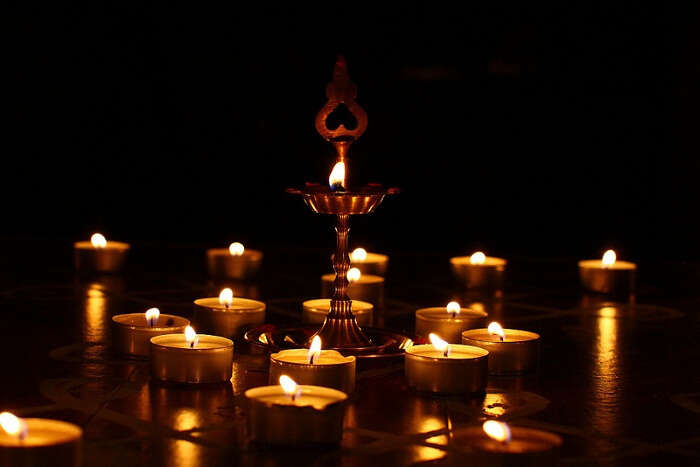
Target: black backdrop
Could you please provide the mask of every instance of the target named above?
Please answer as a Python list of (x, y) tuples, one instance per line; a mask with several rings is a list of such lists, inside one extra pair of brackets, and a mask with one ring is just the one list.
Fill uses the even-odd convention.
[(322, 16), (310, 9), (241, 6), (234, 2), (221, 9), (190, 2), (184, 5), (91, 2), (82, 6), (55, 2), (41, 6), (27, 4), (15, 10), (7, 67), (10, 123), (3, 151), (3, 237), (86, 238), (97, 229), (111, 238), (135, 242), (169, 242), (223, 245), (238, 239), (251, 246), (278, 245), (331, 246), (330, 219), (312, 216), (300, 200), (284, 193), (285, 187), (326, 180), (333, 162), (332, 148), (316, 134), (313, 125), (337, 53), (344, 53), (359, 91), (358, 100), (369, 114), (369, 130), (351, 150), (351, 175), (356, 182), (379, 181), (402, 188), (402, 194), (385, 202), (375, 215), (354, 221), (353, 240), (376, 249), (469, 252), (478, 247), (496, 255), (598, 256), (605, 247), (616, 247), (626, 258), (698, 258), (699, 92), (697, 7), (663, 11), (638, 6), (474, 7), (466, 11), (451, 11), (445, 6), (324, 7)]

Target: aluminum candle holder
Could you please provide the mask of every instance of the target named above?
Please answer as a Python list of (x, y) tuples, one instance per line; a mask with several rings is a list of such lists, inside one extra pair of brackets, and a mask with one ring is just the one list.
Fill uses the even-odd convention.
[[(350, 265), (348, 246), (348, 239), (350, 216), (370, 213), (376, 209), (386, 196), (399, 192), (394, 188), (385, 189), (380, 185), (372, 184), (359, 188), (347, 188), (344, 182), (341, 187), (335, 189), (317, 184), (308, 184), (302, 189), (288, 189), (289, 193), (300, 195), (314, 213), (336, 215), (336, 234), (337, 242), (333, 262), (333, 266), (336, 276), (334, 281), (329, 313), (321, 328), (316, 334), (320, 336), (326, 348), (335, 349), (347, 354), (369, 353), (381, 343), (370, 340), (357, 323), (351, 309), (351, 301), (347, 294), (348, 282), (347, 275)], [(333, 81), (326, 88), (327, 102), (317, 115), (315, 124), (317, 130), (324, 138), (335, 146), (339, 162), (346, 163), (349, 146), (363, 134), (367, 126), (367, 116), (363, 109), (355, 102), (357, 87), (349, 78), (346, 63), (344, 57), (339, 57), (335, 65)], [(327, 127), (326, 120), (333, 111), (343, 103), (357, 120), (357, 127), (349, 131), (342, 123), (334, 131)]]

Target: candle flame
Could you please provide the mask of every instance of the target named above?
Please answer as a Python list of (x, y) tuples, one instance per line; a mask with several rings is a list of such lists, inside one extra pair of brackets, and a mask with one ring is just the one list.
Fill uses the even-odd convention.
[(27, 434), (27, 426), (26, 422), (9, 412), (2, 412), (0, 415), (0, 426), (8, 435), (17, 437), (21, 440), (25, 438)]
[(337, 162), (333, 168), (330, 174), (329, 179), (329, 184), (332, 190), (345, 190), (345, 166), (344, 162)]
[(351, 261), (356, 262), (362, 262), (366, 260), (367, 256), (367, 251), (363, 248), (356, 248), (351, 254)]
[(430, 332), (429, 339), (434, 348), (439, 351), (443, 352), (445, 357), (448, 357), (450, 352), (450, 345), (445, 341), (435, 334)]
[(152, 328), (155, 324), (156, 324), (160, 314), (160, 312), (158, 308), (150, 308), (145, 312), (145, 316), (146, 320)]
[(473, 264), (477, 265), (484, 264), (485, 262), (486, 257), (484, 253), (480, 251), (476, 251), (478, 252), (473, 253), (470, 258), (470, 263)]
[(96, 233), (91, 236), (91, 242), (94, 248), (105, 248), (107, 244), (106, 238), (101, 234), (100, 233)]
[(361, 276), (361, 271), (357, 268), (353, 267), (352, 269), (351, 267), (347, 274), (347, 278), (349, 282), (355, 282), (359, 280)]
[(461, 308), (458, 302), (454, 301), (452, 301), (447, 304), (446, 308), (447, 312), (451, 314), (453, 318), (457, 316), (460, 312)]
[(293, 402), (301, 393), (301, 389), (293, 379), (286, 375), (280, 375), (279, 382), (285, 394), (291, 397)]
[(234, 298), (232, 289), (228, 288), (225, 288), (220, 292), (219, 297), (219, 303), (228, 307), (232, 305)]
[(604, 254), (602, 258), (602, 263), (603, 267), (610, 267), (614, 265), (616, 261), (616, 254), (614, 250), (610, 249), (604, 253)]
[(507, 443), (511, 441), (511, 431), (508, 425), (505, 423), (494, 420), (486, 420), (483, 425), (483, 430), (490, 438), (503, 443)]
[(488, 326), (488, 333), (492, 335), (496, 335), (499, 336), (501, 341), (504, 341), (505, 337), (505, 333), (502, 327), (499, 323), (494, 321), (495, 322), (491, 322)]
[(316, 335), (312, 340), (308, 353), (309, 364), (313, 364), (316, 360), (317, 361), (321, 354), (321, 340), (320, 336)]
[(199, 338), (195, 331), (192, 327), (188, 325), (185, 329), (184, 333), (186, 342), (189, 344), (190, 348), (193, 348), (197, 343), (199, 339)]
[(239, 256), (243, 255), (245, 249), (243, 244), (238, 242), (232, 242), (229, 247), (229, 251), (230, 255), (235, 256)]

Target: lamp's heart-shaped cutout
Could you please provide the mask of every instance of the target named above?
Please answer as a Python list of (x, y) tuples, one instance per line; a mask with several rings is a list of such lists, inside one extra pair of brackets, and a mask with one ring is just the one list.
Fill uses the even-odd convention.
[(357, 127), (358, 123), (357, 119), (344, 103), (340, 103), (327, 117), (325, 123), (326, 127), (330, 130), (336, 130), (341, 124), (348, 130), (353, 130)]

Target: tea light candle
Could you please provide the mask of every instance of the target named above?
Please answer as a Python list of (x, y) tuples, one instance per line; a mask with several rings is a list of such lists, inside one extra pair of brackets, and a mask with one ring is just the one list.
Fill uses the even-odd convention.
[(607, 250), (604, 254), (601, 260), (584, 260), (579, 262), (579, 272), (581, 283), (584, 289), (593, 292), (609, 294), (626, 295), (634, 293), (635, 287), (636, 271), (637, 267), (635, 263), (617, 260), (615, 250)]
[(416, 335), (423, 337), (427, 337), (430, 333), (434, 333), (440, 336), (450, 343), (461, 343), (461, 335), (462, 331), (476, 328), (484, 326), (488, 315), (483, 310), (469, 309), (462, 309), (457, 301), (449, 302), (446, 307), (434, 307), (418, 309), (416, 312)]
[(483, 348), (489, 352), (489, 373), (498, 375), (503, 374), (520, 374), (534, 371), (538, 368), (539, 360), (540, 336), (534, 332), (510, 329), (503, 329), (499, 323), (493, 322), (485, 329), (476, 329), (464, 331), (462, 335), (462, 343)]
[[(303, 303), (302, 322), (312, 324), (323, 324), (330, 309), (330, 298), (323, 298), (304, 301)], [(357, 323), (361, 326), (371, 326), (373, 318), (373, 312), (374, 306), (370, 303), (357, 300), (351, 301), (351, 309), (356, 319)]]
[(285, 350), (270, 355), (269, 382), (273, 385), (284, 373), (300, 384), (320, 386), (333, 388), (349, 394), (355, 390), (356, 360), (354, 356), (345, 357), (335, 350), (321, 350), (321, 340), (319, 336), (315, 336), (309, 349), (295, 349)]
[(405, 374), (409, 386), (423, 392), (454, 394), (484, 392), (486, 387), (488, 376), (488, 358), (489, 352), (481, 348), (467, 345), (455, 344), (450, 344), (434, 334), (429, 334), (431, 345), (414, 345), (406, 348), (405, 359)]
[(210, 383), (230, 381), (232, 375), (233, 353), (233, 342), (226, 338), (209, 335), (197, 335), (192, 327), (187, 326), (183, 334), (167, 334), (151, 338), (151, 369), (152, 377), (157, 380), (180, 383)]
[(113, 241), (107, 241), (103, 235), (99, 233), (92, 234), (91, 241), (80, 241), (74, 243), (74, 259), (76, 269), (80, 271), (88, 271), (104, 273), (114, 273), (122, 270), (125, 264), (130, 245), (126, 243)]
[(259, 272), (263, 256), (263, 252), (256, 250), (247, 249), (239, 242), (230, 243), (229, 248), (207, 249), (207, 262), (208, 272), (211, 277), (223, 277), (235, 279), (244, 279), (253, 277)]
[(344, 404), (348, 395), (335, 389), (310, 385), (297, 385), (295, 381), (284, 374), (279, 379), (280, 384), (249, 389), (244, 393), (249, 405), (248, 424), (251, 437), (256, 442), (279, 445), (293, 445), (319, 443), (328, 444), (336, 444), (340, 442), (343, 432)]
[(1, 412), (0, 417), (0, 466), (35, 466), (76, 467), (82, 465), (82, 429), (74, 424), (56, 420), (35, 418), (21, 419), (8, 412)]
[[(371, 303), (378, 308), (383, 308), (384, 298), (384, 278), (376, 275), (365, 275), (361, 273), (359, 269), (353, 267), (348, 271), (347, 276), (349, 283), (347, 290), (348, 296), (353, 300), (365, 301)], [(335, 278), (335, 274), (326, 274), (322, 276), (322, 296), (326, 298), (331, 298), (333, 291), (333, 285)]]
[(226, 288), (221, 291), (219, 297), (201, 298), (194, 301), (195, 308), (193, 320), (198, 328), (216, 335), (232, 338), (239, 336), (248, 328), (264, 324), (266, 306), (264, 302), (243, 298), (234, 298), (231, 288)]
[(384, 276), (386, 275), (389, 257), (383, 254), (367, 252), (364, 248), (357, 248), (350, 253), (351, 266), (359, 269), (362, 274)]
[(166, 334), (182, 333), (190, 323), (186, 318), (165, 314), (160, 314), (159, 308), (152, 308), (143, 313), (134, 313), (117, 315), (112, 318), (113, 339), (112, 344), (115, 350), (121, 353), (137, 356), (148, 356), (150, 352), (150, 338), (156, 336)]
[(450, 261), (453, 273), (459, 282), (463, 284), (469, 289), (474, 289), (479, 288), (484, 289), (499, 290), (503, 288), (503, 279), (507, 261), (501, 258), (487, 256), (482, 252), (476, 252), (470, 256), (454, 257), (450, 259)]
[[(492, 420), (487, 420), (482, 427), (472, 427), (456, 431), (454, 435), (454, 444), (458, 447), (460, 463), (483, 466), (523, 465), (542, 466), (558, 465), (559, 449), (562, 444), (562, 438), (555, 434), (534, 429), (510, 426), (505, 423)], [(468, 451), (460, 449), (463, 445)]]

